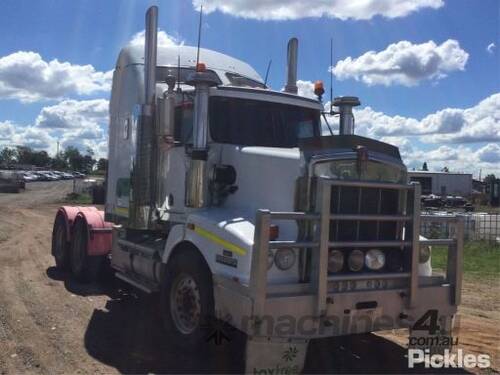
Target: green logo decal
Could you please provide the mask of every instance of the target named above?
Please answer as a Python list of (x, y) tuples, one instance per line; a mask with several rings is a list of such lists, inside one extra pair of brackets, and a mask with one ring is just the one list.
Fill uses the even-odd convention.
[(298, 349), (295, 347), (291, 347), (285, 351), (282, 356), (282, 360), (283, 359), (288, 362), (289, 362), (296, 358), (298, 353)]

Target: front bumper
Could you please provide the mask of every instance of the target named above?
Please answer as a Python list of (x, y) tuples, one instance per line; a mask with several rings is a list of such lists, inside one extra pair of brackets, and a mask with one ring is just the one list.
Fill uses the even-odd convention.
[[(420, 221), (428, 219), (420, 214), (420, 188), (419, 184), (401, 185), (319, 179), (318, 185), (318, 213), (292, 212), (288, 213), (260, 210), (257, 215), (250, 281), (249, 285), (241, 285), (237, 281), (214, 275), (214, 292), (217, 311), (220, 317), (251, 336), (306, 338), (326, 337), (401, 328), (409, 328), (429, 310), (437, 310), (440, 319), (449, 321), (455, 313), (460, 302), (463, 242), (463, 222), (460, 217), (442, 218), (456, 224), (455, 239), (420, 241)], [(391, 220), (405, 222), (405, 234), (401, 241), (351, 242), (349, 246), (364, 247), (389, 247), (400, 246), (411, 252), (411, 272), (363, 275), (329, 276), (327, 270), (328, 248), (345, 247), (346, 243), (330, 242), (328, 232), (333, 215), (338, 220)], [(409, 193), (411, 205), (401, 215), (390, 217), (382, 215), (337, 215), (330, 214), (330, 187), (336, 184), (399, 189)], [(267, 285), (267, 254), (270, 246), (276, 248), (288, 246), (313, 249), (311, 278), (309, 282), (283, 285)], [(282, 241), (269, 241), (268, 234), (271, 220), (314, 220), (319, 223), (316, 236), (311, 242)], [(418, 257), (421, 244), (448, 246), (448, 264), (445, 276), (421, 277), (418, 272)]]
[[(316, 296), (311, 294), (271, 293), (267, 296), (264, 313), (259, 316), (253, 315), (253, 302), (250, 296), (238, 291), (241, 287), (234, 285), (234, 281), (218, 278), (215, 284), (216, 308), (220, 317), (230, 322), (233, 326), (250, 335), (256, 336), (300, 338), (318, 338), (402, 328), (409, 328), (430, 309), (436, 309), (441, 320), (450, 318), (457, 312), (457, 307), (451, 300), (452, 288), (442, 277), (420, 278), (420, 285), (413, 309), (408, 307), (408, 288), (399, 289), (327, 293), (326, 313), (320, 316), (316, 312)], [(440, 285), (433, 285), (438, 281)]]

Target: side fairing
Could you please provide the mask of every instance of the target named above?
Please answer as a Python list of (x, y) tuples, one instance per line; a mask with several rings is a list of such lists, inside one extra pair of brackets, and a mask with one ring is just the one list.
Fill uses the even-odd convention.
[(114, 73), (112, 94), (110, 108), (109, 148), (108, 155), (109, 160), (108, 171), (108, 184), (105, 210), (107, 217), (128, 217), (128, 211), (130, 184), (130, 173), (135, 153), (137, 124), (137, 108), (142, 99), (142, 94), (143, 67), (138, 65), (131, 65), (124, 68), (117, 68)]

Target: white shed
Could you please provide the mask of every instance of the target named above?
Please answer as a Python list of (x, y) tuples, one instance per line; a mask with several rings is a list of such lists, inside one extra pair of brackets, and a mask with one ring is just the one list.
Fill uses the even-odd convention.
[(420, 183), (422, 188), (422, 194), (449, 195), (469, 196), (472, 192), (472, 174), (460, 173), (437, 172), (423, 171), (408, 171), (410, 181), (415, 181)]

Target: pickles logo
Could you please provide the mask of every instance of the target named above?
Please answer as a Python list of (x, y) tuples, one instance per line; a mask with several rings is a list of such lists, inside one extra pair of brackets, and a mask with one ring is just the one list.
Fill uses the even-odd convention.
[(298, 353), (298, 351), (296, 347), (291, 347), (285, 351), (282, 356), (282, 360), (283, 359), (288, 362), (289, 362), (296, 358)]
[(414, 368), (416, 364), (424, 364), (425, 369), (432, 368), (464, 368), (468, 369), (476, 367), (481, 369), (485, 369), (491, 367), (491, 357), (487, 354), (481, 354), (477, 355), (473, 354), (464, 354), (463, 349), (458, 349), (456, 353), (451, 353), (450, 349), (445, 349), (443, 354), (431, 354), (429, 349), (421, 350), (423, 349), (408, 349), (408, 368)]

